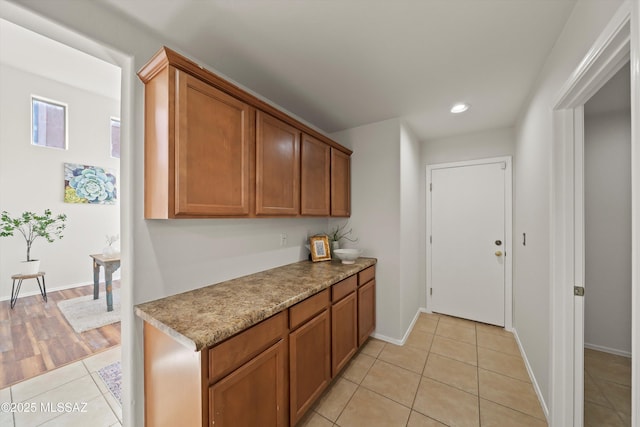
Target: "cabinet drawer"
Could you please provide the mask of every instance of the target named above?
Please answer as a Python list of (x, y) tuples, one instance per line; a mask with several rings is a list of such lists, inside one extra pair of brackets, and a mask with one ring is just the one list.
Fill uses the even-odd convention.
[(337, 283), (332, 286), (332, 302), (336, 302), (355, 290), (357, 287), (357, 275), (354, 275)]
[(329, 289), (327, 289), (293, 306), (289, 310), (289, 326), (292, 331), (300, 325), (317, 314), (329, 307)]
[(362, 271), (358, 273), (358, 285), (361, 286), (370, 281), (375, 277), (375, 266), (371, 266)]
[(255, 356), (286, 336), (287, 332), (287, 310), (276, 315), (225, 341), (213, 347), (209, 351), (209, 383), (211, 384), (234, 370), (253, 358)]

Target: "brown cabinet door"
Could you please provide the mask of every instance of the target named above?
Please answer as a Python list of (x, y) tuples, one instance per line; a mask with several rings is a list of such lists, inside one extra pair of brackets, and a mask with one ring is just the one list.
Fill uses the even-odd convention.
[(331, 346), (330, 337), (330, 319), (328, 309), (321, 313), (290, 334), (289, 338), (290, 374), (290, 414), (292, 426), (300, 419), (319, 396), (331, 380), (330, 350)]
[(350, 216), (350, 206), (351, 208), (350, 193), (351, 182), (350, 175), (350, 155), (331, 147), (331, 216), (337, 216), (346, 217)]
[(302, 137), (301, 158), (301, 214), (312, 216), (330, 216), (330, 180), (331, 150), (330, 146), (304, 133)]
[(294, 127), (265, 113), (258, 111), (256, 117), (256, 215), (281, 215), (294, 216), (299, 214), (300, 186), (300, 132)]
[(338, 302), (332, 305), (331, 309), (332, 317), (332, 377), (335, 377), (355, 353), (358, 345), (357, 328), (357, 293), (353, 292)]
[(375, 280), (372, 280), (359, 288), (358, 289), (358, 346), (360, 346), (364, 343), (375, 328)]
[(286, 384), (287, 348), (285, 340), (281, 340), (209, 388), (209, 405), (210, 417), (209, 424), (218, 427), (253, 427), (257, 426), (272, 427), (283, 427), (288, 425), (288, 408)]
[(230, 216), (243, 216), (249, 214), (250, 188), (250, 158), (252, 149), (250, 106), (183, 72), (176, 71), (177, 87), (176, 97), (175, 154), (175, 215)]

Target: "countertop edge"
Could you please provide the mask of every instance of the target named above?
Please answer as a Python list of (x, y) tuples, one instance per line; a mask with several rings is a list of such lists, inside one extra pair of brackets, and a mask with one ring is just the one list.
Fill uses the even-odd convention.
[(157, 329), (165, 333), (170, 336), (183, 345), (194, 351), (200, 351), (202, 348), (199, 349), (197, 343), (191, 339), (178, 332), (174, 329), (163, 323), (159, 321), (136, 306), (134, 306), (134, 312), (137, 316)]
[(200, 291), (214, 288), (221, 285), (234, 285), (230, 283), (246, 278), (258, 277), (262, 274), (266, 274), (283, 270), (307, 261), (302, 261), (237, 278), (174, 295), (135, 305), (134, 312), (137, 316), (157, 329), (168, 335), (186, 347), (197, 352), (221, 342), (272, 316), (277, 314), (333, 285), (366, 269), (377, 264), (377, 259), (367, 257), (358, 259), (365, 262), (354, 265), (360, 267), (355, 271), (347, 274), (339, 271), (329, 280), (318, 285), (303, 290), (298, 294), (270, 306), (258, 307), (251, 314), (249, 319), (241, 317), (242, 323), (238, 324), (238, 318), (236, 323), (219, 327), (216, 331), (211, 334), (213, 338), (205, 340), (200, 340), (186, 335), (175, 328), (158, 319), (152, 314), (147, 312), (144, 308), (170, 299), (191, 294)]

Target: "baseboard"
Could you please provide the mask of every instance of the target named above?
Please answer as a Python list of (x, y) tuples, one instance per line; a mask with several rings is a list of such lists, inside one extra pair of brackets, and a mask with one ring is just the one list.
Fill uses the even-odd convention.
[(400, 340), (380, 334), (374, 332), (372, 335), (374, 338), (379, 339), (386, 342), (401, 346), (403, 346), (408, 338), (419, 316), (423, 309), (418, 309), (412, 321), (409, 326), (404, 335)]
[(607, 353), (621, 356), (625, 357), (630, 358), (632, 357), (632, 353), (627, 351), (615, 349), (603, 346), (587, 343), (585, 342), (584, 346), (585, 348), (603, 352)]
[(550, 423), (550, 415), (548, 407), (542, 395), (541, 391), (527, 357), (521, 342), (517, 333), (517, 330), (513, 327), (512, 332), (516, 340), (520, 353), (526, 367), (528, 374), (537, 396), (542, 408), (543, 412), (548, 423)]
[[(46, 292), (48, 294), (52, 292), (64, 290), (89, 285), (93, 285), (93, 282), (88, 282), (84, 283), (79, 283), (60, 286), (53, 288), (47, 287)], [(33, 291), (23, 292), (21, 291), (18, 297), (20, 298), (29, 296), (40, 295), (40, 291), (41, 290), (37, 289)], [(0, 297), (0, 301), (5, 301), (10, 300), (11, 296), (8, 295)], [(114, 277), (113, 280), (119, 280)], [(99, 282), (102, 284), (105, 282)]]

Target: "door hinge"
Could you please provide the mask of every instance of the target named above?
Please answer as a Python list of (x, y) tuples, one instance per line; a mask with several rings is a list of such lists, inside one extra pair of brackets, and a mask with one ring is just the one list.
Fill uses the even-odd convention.
[(431, 236), (430, 234), (429, 239), (430, 244), (432, 244), (432, 234)]
[(580, 286), (574, 286), (574, 295), (577, 296), (584, 296), (585, 291), (584, 287)]
[(430, 296), (432, 296), (433, 290), (434, 289), (430, 288)]
[(430, 193), (432, 191), (433, 185), (431, 182), (429, 187)]

